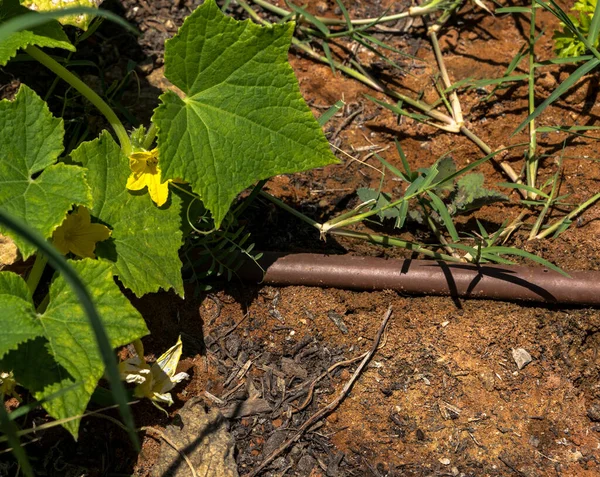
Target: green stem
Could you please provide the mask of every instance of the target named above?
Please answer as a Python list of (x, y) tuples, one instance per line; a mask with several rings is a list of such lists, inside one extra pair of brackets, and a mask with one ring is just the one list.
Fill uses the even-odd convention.
[(48, 261), (47, 257), (41, 253), (37, 253), (35, 261), (27, 279), (27, 283), (28, 287), (33, 295), (39, 283), (44, 271)]
[[(333, 61), (335, 68), (360, 81), (370, 87), (380, 92), (384, 92), (384, 88), (373, 80), (347, 66), (335, 61)], [(318, 54), (312, 49), (293, 36), (292, 41), (293, 45), (306, 53), (310, 57), (325, 64), (330, 65), (329, 60), (325, 57)]]
[(461, 259), (448, 255), (430, 250), (423, 247), (418, 244), (393, 237), (378, 235), (344, 229), (334, 229), (329, 232), (334, 235), (337, 235), (357, 239), (366, 240), (379, 245), (390, 246), (396, 246), (436, 259), (444, 260), (459, 263), (464, 261)]
[(145, 137), (142, 145), (143, 149), (147, 150), (151, 150), (150, 149), (153, 144), (157, 134), (157, 129), (156, 124), (151, 122), (150, 127), (149, 127)]
[(579, 206), (570, 213), (561, 219), (556, 222), (534, 238), (538, 239), (542, 239), (553, 233), (566, 221), (570, 221), (582, 212), (593, 204), (600, 199), (600, 193), (598, 193)]
[(37, 314), (43, 314), (46, 310), (48, 306), (50, 299), (50, 295), (48, 292), (42, 301), (41, 301), (36, 310)]
[(261, 190), (259, 194), (279, 207), (285, 210), (298, 218), (308, 224), (320, 230), (321, 230), (322, 225), (293, 208), (289, 206), (280, 200), (265, 191)]
[[(432, 258), (446, 260), (454, 262), (461, 262), (462, 260), (452, 256), (435, 252), (425, 248), (415, 243), (392, 237), (359, 232), (341, 228), (335, 228), (328, 231), (330, 234), (365, 240), (381, 245), (385, 245), (396, 246), (419, 253)], [(292, 214), (306, 223), (314, 227), (323, 233), (323, 225), (311, 219), (300, 212), (289, 206), (280, 200), (264, 191), (260, 191), (259, 194), (281, 208)]]
[(552, 187), (550, 195), (545, 203), (543, 208), (530, 232), (528, 240), (533, 240), (538, 234), (543, 222), (546, 215), (550, 207), (554, 202), (558, 189), (559, 182), (558, 178), (562, 168), (562, 164), (563, 156), (561, 155), (557, 169), (556, 173), (554, 175)]
[(68, 83), (93, 104), (106, 118), (113, 128), (119, 140), (122, 149), (125, 155), (129, 156), (132, 152), (132, 147), (130, 139), (123, 125), (115, 113), (105, 101), (94, 91), (76, 76), (61, 65), (48, 55), (38, 48), (34, 46), (28, 46), (25, 50), (28, 54), (52, 71)]

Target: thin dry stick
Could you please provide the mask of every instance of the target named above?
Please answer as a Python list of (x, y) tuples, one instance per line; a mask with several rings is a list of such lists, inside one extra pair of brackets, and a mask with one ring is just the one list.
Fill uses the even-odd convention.
[(382, 336), (388, 322), (392, 314), (392, 306), (390, 305), (384, 316), (382, 323), (375, 338), (371, 348), (342, 390), (336, 399), (317, 412), (301, 425), (295, 434), (263, 460), (262, 464), (243, 477), (255, 477), (276, 458), (304, 434), (303, 433), (319, 420), (327, 415), (337, 407), (347, 395), (361, 373), (377, 350)]
[(352, 122), (355, 117), (364, 112), (364, 108), (360, 106), (360, 108), (350, 114), (343, 121), (339, 126), (332, 134), (328, 139), (329, 141), (333, 141), (338, 136), (340, 132)]
[(357, 357), (347, 360), (336, 363), (329, 368), (323, 373), (314, 379), (311, 383), (309, 387), (308, 395), (304, 402), (296, 409), (293, 412), (293, 413), (301, 411), (305, 409), (309, 404), (312, 399), (314, 389), (317, 383), (322, 379), (327, 376), (332, 372), (338, 367), (343, 366), (348, 366), (359, 360), (363, 359), (367, 356), (368, 352)]
[(177, 447), (174, 442), (169, 439), (163, 432), (158, 429), (153, 428), (148, 426), (144, 426), (139, 429), (155, 435), (152, 437), (159, 437), (163, 439), (169, 445), (175, 450), (179, 453), (189, 467), (193, 477), (198, 477), (198, 476), (192, 463), (189, 459), (186, 454)]

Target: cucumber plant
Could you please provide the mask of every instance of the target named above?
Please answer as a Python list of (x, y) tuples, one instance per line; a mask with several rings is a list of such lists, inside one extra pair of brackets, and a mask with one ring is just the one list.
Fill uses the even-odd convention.
[[(112, 126), (114, 136), (106, 129), (95, 139), (82, 143), (65, 158), (63, 120), (53, 116), (45, 102), (31, 89), (23, 84), (13, 100), (0, 100), (0, 211), (20, 220), (65, 254), (83, 281), (96, 304), (112, 348), (135, 341), (149, 332), (143, 319), (121, 291), (114, 278), (137, 296), (168, 289), (184, 297), (179, 249), (191, 229), (187, 223), (191, 202), (201, 203), (212, 219), (212, 230), (218, 231), (227, 220), (231, 205), (239, 192), (268, 177), (336, 163), (327, 141), (302, 96), (287, 57), (294, 27), (293, 22), (265, 27), (234, 20), (221, 12), (214, 0), (208, 0), (187, 18), (177, 34), (165, 44), (165, 75), (180, 91), (165, 91), (148, 127), (128, 132), (114, 111), (92, 90), (43, 49), (75, 50), (58, 20), (15, 31), (14, 18), (34, 15), (17, 0), (3, 0), (0, 4), (0, 29), (10, 24), (13, 30), (0, 36), (0, 66), (4, 66), (20, 49), (48, 68), (96, 106)], [(0, 272), (0, 369), (30, 391), (52, 417), (59, 419), (81, 415), (104, 372), (104, 365), (82, 306), (60, 275), (53, 278), (46, 296), (41, 278), (47, 266), (46, 256), (22, 237), (0, 226), (0, 232), (13, 238), (23, 258), (36, 257), (27, 279), (8, 271)], [(65, 22), (85, 27), (87, 23), (70, 9)], [(77, 438), (79, 419), (64, 422), (64, 428)], [(28, 5), (39, 10), (35, 0)]]

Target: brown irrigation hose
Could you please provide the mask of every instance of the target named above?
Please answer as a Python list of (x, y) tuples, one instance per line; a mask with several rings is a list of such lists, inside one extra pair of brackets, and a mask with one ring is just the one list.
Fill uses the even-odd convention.
[(532, 267), (500, 265), (477, 265), (436, 261), (387, 259), (344, 255), (288, 254), (265, 253), (259, 262), (266, 273), (264, 277), (259, 267), (253, 262), (248, 262), (238, 271), (238, 275), (245, 280), (280, 286), (293, 285), (315, 286), (365, 290), (376, 290), (391, 289), (406, 294), (437, 295), (467, 298), (481, 298), (512, 301), (530, 301), (563, 304), (600, 305), (600, 271), (569, 271), (570, 278), (542, 267)]

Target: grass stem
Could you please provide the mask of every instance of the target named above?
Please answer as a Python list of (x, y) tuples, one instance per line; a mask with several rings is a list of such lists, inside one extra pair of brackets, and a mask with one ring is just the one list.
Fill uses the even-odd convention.
[[(399, 20), (404, 18), (422, 16), (429, 14), (441, 9), (439, 4), (444, 2), (436, 0), (427, 5), (411, 7), (407, 11), (396, 14), (386, 16), (362, 19), (355, 20), (351, 20), (352, 25), (357, 26), (390, 22)], [(265, 0), (251, 0), (256, 4), (268, 11), (282, 17), (292, 15), (292, 12), (274, 5)], [(335, 26), (336, 25), (347, 25), (346, 19), (333, 18), (317, 16), (316, 19), (325, 25)]]

